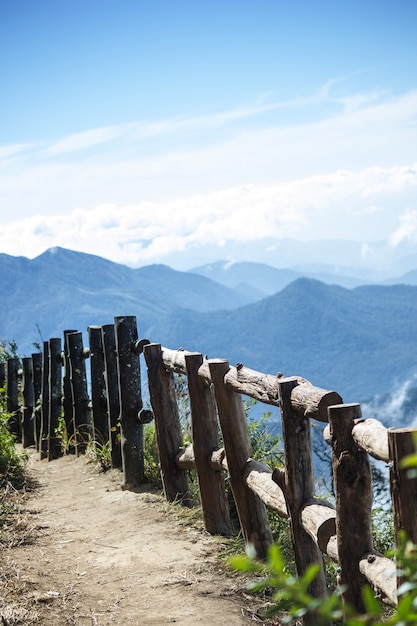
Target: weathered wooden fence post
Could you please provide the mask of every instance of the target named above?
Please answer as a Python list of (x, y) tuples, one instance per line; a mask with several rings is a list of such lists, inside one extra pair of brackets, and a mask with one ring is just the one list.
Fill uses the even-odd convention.
[(42, 353), (32, 353), (32, 378), (34, 393), (34, 433), (35, 447), (38, 452), (40, 449), (41, 425), (41, 407), (42, 385), (42, 362), (43, 358)]
[(417, 428), (388, 429), (388, 434), (389, 454), (391, 463), (390, 472), (391, 493), (393, 509), (395, 534), (397, 539), (400, 531), (405, 531), (408, 539), (416, 544), (417, 542), (417, 477), (414, 475), (410, 476), (409, 470), (402, 467), (401, 463), (404, 458), (416, 452), (415, 440)]
[[(316, 577), (309, 587), (310, 593), (316, 598), (323, 598), (327, 596), (327, 587), (322, 554), (317, 544), (310, 535), (303, 527), (301, 521), (301, 513), (305, 504), (314, 499), (314, 476), (310, 422), (305, 416), (294, 411), (291, 400), (291, 391), (299, 385), (296, 378), (281, 378), (277, 378), (281, 406), (280, 407), (285, 459), (285, 470), (275, 470), (272, 477), (280, 486), (284, 494), (290, 516), (290, 523), (293, 547), (298, 575), (301, 576), (312, 563), (320, 564), (320, 569)], [(315, 624), (315, 617), (307, 614), (304, 618), (304, 624)]]
[(150, 399), (154, 416), (159, 455), (161, 475), (165, 497), (170, 502), (178, 501), (187, 506), (192, 505), (192, 499), (190, 494), (186, 470), (179, 468), (176, 463), (176, 458), (183, 444), (182, 435), (175, 390), (173, 373), (165, 369), (162, 359), (162, 349), (160, 344), (149, 344), (144, 347), (144, 355), (148, 371), (148, 379)]
[(6, 363), (3, 361), (1, 361), (0, 364), (0, 389), (1, 389), (5, 386), (6, 382)]
[(85, 361), (86, 355), (83, 345), (82, 332), (76, 332), (74, 333), (68, 333), (66, 337), (70, 366), (70, 377), (73, 412), (75, 454), (84, 453), (91, 434), (91, 427)]
[(7, 411), (10, 415), (8, 423), (8, 427), (11, 433), (15, 436), (17, 441), (21, 441), (21, 432), (19, 416), (20, 410), (18, 395), (19, 360), (15, 357), (7, 358), (7, 384), (6, 388), (7, 398), (6, 407), (7, 405)]
[(143, 427), (139, 420), (139, 414), (142, 408), (140, 362), (139, 356), (135, 350), (135, 345), (138, 340), (137, 322), (135, 316), (114, 317), (118, 370), (120, 409), (121, 442), (123, 473), (124, 477), (122, 488), (128, 490), (133, 490), (139, 487), (144, 481)]
[(40, 431), (39, 448), (40, 458), (42, 459), (46, 458), (47, 454), (49, 430), (49, 403), (50, 399), (49, 388), (49, 341), (43, 341), (42, 366), (42, 382), (41, 405), (41, 418)]
[(62, 440), (58, 433), (59, 425), (59, 420), (62, 414), (62, 349), (61, 345), (62, 343), (60, 338), (53, 338), (49, 340), (49, 417), (48, 430), (49, 434), (48, 443), (48, 460), (50, 461), (57, 458), (62, 455)]
[(23, 399), (22, 432), (22, 441), (23, 449), (34, 445), (35, 441), (34, 426), (34, 398), (33, 375), (33, 362), (31, 357), (25, 357), (22, 359), (23, 375)]
[(231, 536), (229, 509), (226, 496), (223, 471), (215, 470), (211, 467), (210, 462), (211, 453), (218, 449), (218, 431), (216, 409), (211, 389), (202, 382), (198, 375), (198, 371), (203, 362), (203, 354), (195, 353), (189, 353), (185, 356), (191, 412), (191, 423), (193, 447), (205, 527), (209, 533)]
[(352, 429), (356, 420), (362, 417), (360, 404), (341, 404), (328, 407), (331, 443), (333, 454), (332, 460), (334, 481), (336, 493), (336, 526), (339, 564), (341, 572), (340, 577), (340, 584), (346, 587), (343, 596), (344, 601), (360, 612), (365, 611), (361, 590), (367, 579), (361, 574), (359, 567), (359, 561), (367, 553), (373, 550), (371, 514), (373, 496), (371, 470), (367, 453), (359, 449), (352, 436)]
[(67, 433), (68, 452), (75, 453), (75, 444), (74, 440), (75, 434), (75, 428), (73, 404), (71, 382), (70, 363), (68, 347), (67, 335), (78, 332), (77, 330), (64, 330), (63, 333), (64, 337), (63, 348), (63, 364), (64, 368), (63, 385), (63, 399), (62, 399), (64, 419)]
[(92, 411), (94, 430), (94, 438), (102, 445), (106, 444), (109, 440), (109, 422), (107, 410), (106, 388), (105, 381), (105, 366), (103, 349), (102, 330), (100, 326), (89, 326), (88, 330), (90, 353), (91, 391)]
[(229, 364), (227, 360), (219, 359), (211, 359), (209, 363), (210, 372), (214, 387), (215, 395), (230, 477), (230, 482), (239, 517), (242, 533), (246, 543), (252, 545), (258, 558), (265, 558), (272, 543), (272, 535), (270, 529), (265, 506), (249, 488), (244, 479), (245, 466), (252, 453), (248, 428), (241, 395), (229, 390), (224, 383), (224, 378), (229, 370)]
[(120, 408), (118, 378), (116, 351), (115, 333), (114, 324), (102, 325), (102, 341), (104, 354), (105, 372), (106, 396), (109, 431), (110, 431), (111, 458), (112, 468), (122, 468), (121, 441), (119, 418), (120, 414)]

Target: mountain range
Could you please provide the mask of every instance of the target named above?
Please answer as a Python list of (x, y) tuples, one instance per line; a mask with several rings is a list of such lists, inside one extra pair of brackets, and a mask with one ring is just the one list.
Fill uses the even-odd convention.
[(28, 355), (35, 351), (34, 343), (62, 335), (64, 330), (77, 328), (86, 334), (87, 326), (112, 323), (115, 315), (136, 315), (140, 336), (173, 349), (181, 348), (227, 359), (233, 364), (239, 361), (252, 368), (266, 373), (304, 376), (315, 385), (338, 391), (346, 402), (364, 402), (393, 391), (406, 381), (412, 380), (417, 371), (417, 271), (392, 280), (393, 284), (363, 284), (354, 270), (351, 277), (345, 267), (341, 276), (327, 270), (306, 276), (293, 269), (279, 269), (260, 263), (234, 263), (220, 262), (181, 272), (160, 264), (133, 269), (96, 256), (59, 248), (53, 248), (32, 260), (0, 254), (0, 339), (16, 341), (21, 355)]

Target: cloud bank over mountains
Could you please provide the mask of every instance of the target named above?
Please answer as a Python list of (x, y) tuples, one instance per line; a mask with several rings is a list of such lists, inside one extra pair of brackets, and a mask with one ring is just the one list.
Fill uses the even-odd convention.
[(187, 268), (187, 252), (208, 247), (226, 251), (216, 258), (228, 258), (228, 243), (260, 242), (267, 237), (304, 240), (341, 238), (362, 241), (388, 240), (393, 247), (417, 239), (417, 90), (394, 95), (377, 90), (352, 94), (343, 89), (345, 78), (327, 83), (312, 94), (281, 101), (263, 93), (251, 103), (221, 111), (155, 120), (145, 120), (83, 131), (66, 137), (42, 139), (0, 148), (1, 197), (3, 209), (1, 217), (0, 251), (34, 257), (53, 245), (93, 253), (133, 267), (156, 262), (170, 263), (182, 253), (182, 269)]
[[(417, 195), (417, 162), (411, 166), (384, 169), (375, 167), (356, 172), (344, 170), (327, 175), (313, 176), (303, 179), (266, 185), (245, 185), (204, 194), (198, 194), (169, 201), (141, 202), (127, 205), (101, 204), (92, 209), (76, 209), (68, 214), (54, 215), (37, 215), (9, 223), (2, 228), (0, 235), (0, 249), (4, 252), (32, 257), (55, 245), (75, 250), (86, 251), (131, 266), (137, 266), (158, 262), (171, 264), (173, 256), (182, 253), (186, 267), (188, 252), (207, 247), (218, 248), (218, 258), (229, 258), (228, 245), (240, 243), (242, 247), (241, 259), (245, 259), (244, 246), (248, 243), (263, 245), (263, 240), (270, 238), (293, 238), (303, 240), (326, 239), (349, 239), (369, 242), (363, 250), (365, 265), (372, 248), (371, 241), (383, 239), (388, 230), (390, 246), (395, 247), (405, 242), (417, 243), (417, 209), (408, 208), (407, 196)], [(403, 212), (396, 212), (397, 205), (403, 208)]]

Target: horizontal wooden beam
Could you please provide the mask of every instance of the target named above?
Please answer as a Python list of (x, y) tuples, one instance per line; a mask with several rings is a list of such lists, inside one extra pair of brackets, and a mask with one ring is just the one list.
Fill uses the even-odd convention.
[[(276, 406), (280, 405), (278, 386), (279, 380), (284, 376), (280, 373), (276, 376), (258, 372), (238, 363), (236, 367), (230, 366), (224, 378), (224, 384), (230, 390), (253, 398), (263, 403)], [(296, 382), (291, 394), (291, 404), (294, 411), (304, 417), (316, 419), (323, 422), (327, 422), (327, 408), (332, 405), (342, 403), (342, 398), (338, 393), (313, 386), (307, 379), (298, 377), (293, 377)], [(171, 372), (187, 375), (185, 355), (194, 354), (183, 349), (175, 350), (162, 347), (162, 359), (164, 367)], [(207, 386), (211, 385), (211, 376), (207, 358), (203, 358), (203, 362), (198, 371), (198, 375), (202, 383)]]

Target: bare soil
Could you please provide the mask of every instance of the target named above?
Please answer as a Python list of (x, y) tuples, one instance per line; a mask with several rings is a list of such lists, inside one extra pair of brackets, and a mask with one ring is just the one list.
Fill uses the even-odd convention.
[(118, 624), (133, 626), (152, 626), (176, 623), (186, 626), (219, 624), (227, 622), (227, 626), (242, 626), (259, 622), (259, 602), (245, 592), (245, 579), (227, 569), (219, 556), (221, 542), (189, 522), (176, 505), (168, 505), (159, 491), (147, 484), (140, 493), (120, 490), (121, 475), (119, 471), (100, 472), (85, 459), (69, 455), (49, 463), (34, 452), (30, 454), (29, 475), (35, 487), (20, 498), (20, 512), (9, 521), (13, 526), (13, 539), (0, 546), (0, 616), (2, 625), (31, 624), (54, 626), (107, 626)]

